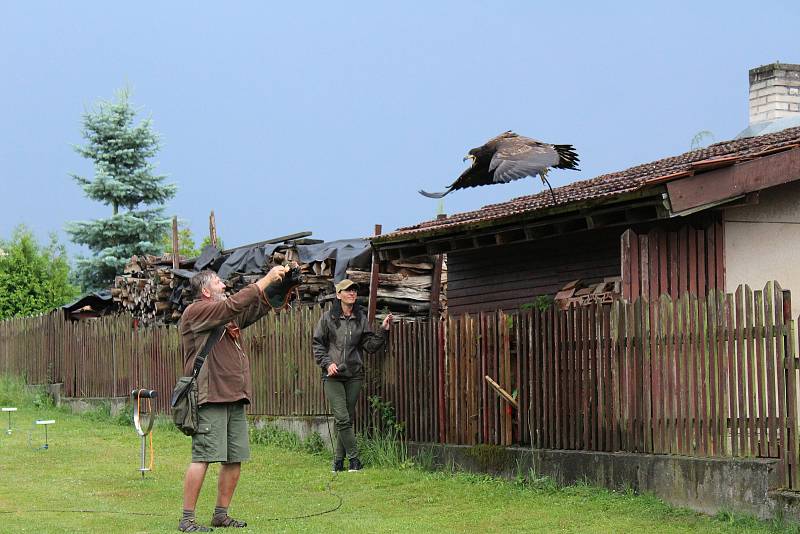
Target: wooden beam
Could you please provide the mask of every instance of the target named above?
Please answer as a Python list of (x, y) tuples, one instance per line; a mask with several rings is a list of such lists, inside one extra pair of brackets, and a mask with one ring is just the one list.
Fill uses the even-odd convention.
[(440, 295), (441, 279), (443, 267), (443, 254), (435, 255), (434, 262), (434, 267), (432, 284), (430, 298), (431, 309), (430, 314), (431, 318), (438, 319), (440, 311)]
[(229, 254), (239, 249), (246, 248), (269, 244), (275, 244), (302, 238), (313, 235), (311, 231), (305, 231), (274, 238), (267, 240), (240, 246), (229, 249), (223, 250), (221, 254)]
[[(380, 263), (377, 253), (373, 248), (369, 291), (368, 312), (368, 320), (370, 325), (374, 321), (376, 313), (377, 301), (377, 296), (379, 281), (379, 269)], [(382, 225), (376, 224), (374, 228), (374, 235), (379, 236), (382, 231)]]
[(216, 228), (214, 211), (211, 210), (209, 218), (209, 235), (210, 243), (213, 247), (217, 248), (217, 235)]
[(714, 203), (789, 182), (800, 180), (800, 148), (793, 149), (724, 168), (673, 181), (666, 184), (673, 213), (679, 213), (701, 206)]
[(382, 244), (380, 240), (373, 240), (373, 246), (377, 248), (380, 259), (387, 260), (425, 254), (433, 256), (444, 253), (457, 252), (507, 244), (539, 240), (589, 230), (643, 222), (660, 218), (666, 218), (670, 215), (658, 209), (662, 204), (663, 188), (656, 193), (651, 190), (651, 196), (627, 203), (614, 204), (593, 210), (583, 209), (566, 216), (528, 221), (522, 220), (516, 223), (481, 229), (466, 229), (447, 235), (413, 238), (408, 241), (393, 242)]
[(178, 230), (178, 221), (177, 216), (173, 216), (172, 223), (172, 257), (173, 269), (178, 269), (180, 265), (179, 251)]
[(510, 394), (500, 386), (497, 382), (493, 380), (490, 376), (486, 375), (485, 379), (496, 392), (505, 400), (511, 404), (514, 408), (518, 409), (518, 404), (511, 394)]

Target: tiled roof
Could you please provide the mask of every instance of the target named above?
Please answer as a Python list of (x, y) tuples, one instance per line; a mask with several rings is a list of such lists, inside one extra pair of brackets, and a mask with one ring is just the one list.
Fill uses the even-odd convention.
[(611, 198), (640, 189), (650, 185), (689, 175), (699, 170), (708, 170), (756, 158), (800, 145), (800, 127), (794, 127), (772, 134), (722, 142), (674, 156), (555, 188), (556, 203), (548, 190), (532, 195), (519, 197), (506, 202), (488, 205), (474, 211), (453, 214), (445, 218), (426, 221), (413, 226), (403, 227), (373, 240), (379, 243), (417, 237), (429, 233), (441, 234), (462, 229), (473, 224), (503, 219), (547, 209), (557, 205), (561, 208), (585, 200)]

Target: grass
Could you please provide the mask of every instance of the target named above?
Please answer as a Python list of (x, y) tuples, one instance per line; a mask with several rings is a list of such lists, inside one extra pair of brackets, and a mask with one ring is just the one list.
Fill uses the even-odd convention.
[[(361, 473), (344, 473), (331, 480), (328, 455), (319, 451), (315, 437), (302, 442), (273, 428), (253, 432), (252, 461), (246, 464), (230, 513), (251, 523), (246, 532), (575, 532), (798, 532), (795, 526), (759, 521), (727, 512), (710, 517), (670, 507), (654, 497), (607, 491), (582, 484), (562, 488), (534, 473), (520, 473), (515, 482), (457, 472), (430, 472), (419, 468), (394, 444), (363, 440), (365, 460), (371, 453), (374, 461)], [(15, 429), (10, 437), (0, 432), (0, 532), (54, 533), (59, 532), (174, 532), (181, 507), (182, 477), (188, 461), (190, 440), (163, 422), (154, 431), (155, 470), (143, 479), (138, 471), (140, 440), (130, 425), (112, 417), (104, 408), (79, 417), (59, 410), (40, 397), (0, 377), (0, 405), (14, 404), (20, 409), (13, 417)], [(33, 419), (50, 417), (56, 420), (49, 433), (50, 450), (36, 452), (28, 443)], [(198, 518), (206, 521), (213, 507), (217, 466), (210, 469), (198, 506)], [(342, 506), (335, 512), (303, 519), (284, 518), (327, 511), (338, 504), (340, 495)], [(30, 435), (31, 446), (37, 446), (44, 438), (37, 428)], [(95, 510), (115, 513), (74, 512), (68, 510)], [(0, 420), (0, 430), (5, 430), (6, 420)], [(376, 467), (381, 461), (394, 467)]]

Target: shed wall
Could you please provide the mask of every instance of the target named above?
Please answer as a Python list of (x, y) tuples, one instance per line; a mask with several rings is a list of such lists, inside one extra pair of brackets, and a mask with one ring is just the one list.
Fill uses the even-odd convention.
[(448, 307), (451, 314), (499, 309), (512, 310), (523, 304), (532, 302), (538, 295), (553, 295), (567, 283), (578, 278), (590, 284), (621, 273), (620, 237), (625, 228), (615, 228), (561, 236), (550, 240), (482, 248), (478, 250), (448, 254)]

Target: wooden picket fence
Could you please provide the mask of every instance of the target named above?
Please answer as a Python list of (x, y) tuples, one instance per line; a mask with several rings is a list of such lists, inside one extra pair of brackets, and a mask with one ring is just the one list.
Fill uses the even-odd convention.
[[(733, 295), (712, 290), (705, 296), (685, 294), (675, 300), (669, 296), (570, 309), (527, 310), (509, 314), (499, 311), (449, 317), (440, 321), (400, 322), (394, 326), (387, 348), (368, 358), (356, 424), (359, 430), (384, 427), (388, 418), (404, 426), (405, 437), (412, 441), (464, 444), (530, 445), (541, 448), (684, 455), (700, 457), (746, 457), (777, 458), (785, 487), (799, 487), (797, 430), (798, 386), (797, 336), (790, 316), (791, 296), (772, 281), (760, 291), (741, 286)], [(64, 382), (64, 395), (80, 397), (126, 396), (135, 387), (149, 387), (161, 392), (156, 408), (167, 411), (167, 396), (183, 367), (177, 328), (136, 329), (130, 317), (112, 317), (69, 324), (56, 315), (0, 322), (0, 373), (26, 376), (29, 383)], [(322, 392), (320, 371), (313, 361), (310, 336), (322, 310), (301, 308), (265, 317), (243, 333), (245, 348), (251, 359), (255, 392), (250, 413), (274, 416), (302, 416), (328, 413)], [(487, 375), (516, 398), (516, 410), (487, 384)]]

